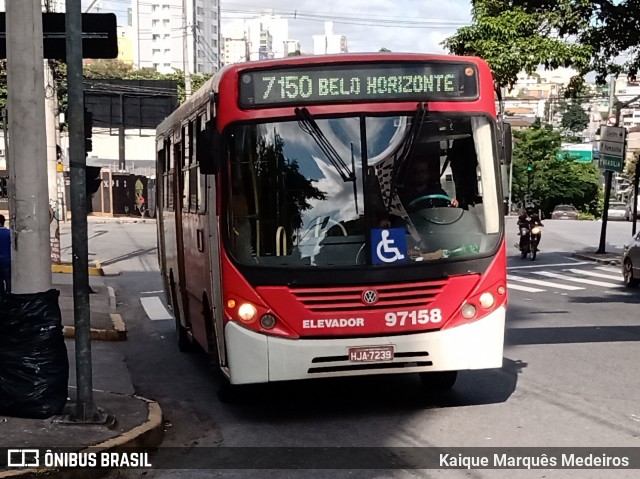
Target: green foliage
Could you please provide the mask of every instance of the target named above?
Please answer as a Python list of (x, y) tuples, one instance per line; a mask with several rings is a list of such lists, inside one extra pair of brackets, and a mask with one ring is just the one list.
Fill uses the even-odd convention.
[[(547, 11), (543, 9), (529, 11), (519, 6), (513, 6), (511, 1), (487, 0), (474, 0), (472, 9), (473, 21), (472, 25), (460, 28), (454, 35), (443, 42), (444, 46), (452, 53), (459, 55), (473, 55), (481, 57), (489, 63), (493, 73), (496, 87), (513, 87), (517, 80), (517, 74), (523, 70), (532, 74), (541, 64), (550, 70), (563, 66), (576, 66), (581, 69), (588, 64), (592, 53), (592, 48), (561, 39), (554, 34), (556, 26), (561, 20), (555, 11)], [(564, 5), (571, 1), (561, 0), (555, 3)], [(570, 21), (572, 15), (565, 20)]]
[[(508, 85), (513, 78), (512, 72), (522, 70), (530, 71), (541, 64), (548, 68), (554, 68), (558, 66), (574, 67), (579, 73), (569, 87), (569, 92), (581, 84), (586, 73), (595, 71), (598, 84), (604, 84), (608, 75), (626, 72), (634, 79), (640, 66), (640, 31), (637, 27), (637, 20), (640, 9), (640, 0), (473, 0), (474, 23), (469, 27), (462, 27), (454, 37), (447, 40), (445, 44), (451, 51), (458, 53), (469, 51), (486, 57), (496, 74), (499, 86)], [(508, 34), (514, 34), (512, 42)], [(546, 45), (548, 53), (543, 52)], [(528, 39), (531, 43), (527, 48)]]
[(580, 104), (573, 101), (568, 107), (564, 114), (563, 114), (561, 123), (564, 128), (574, 133), (582, 132), (589, 124), (589, 117)]
[[(572, 204), (581, 211), (597, 215), (601, 210), (600, 197), (601, 191), (598, 168), (593, 164), (575, 162), (566, 157), (558, 159), (556, 155), (560, 150), (562, 138), (558, 132), (554, 132), (549, 125), (543, 125), (538, 121), (527, 130), (514, 131), (513, 200), (523, 202), (529, 181), (533, 199), (545, 214), (549, 214), (557, 204)], [(529, 163), (533, 168), (529, 173), (528, 169)]]
[(592, 221), (596, 219), (596, 216), (593, 214), (589, 213), (585, 213), (580, 211), (578, 214), (578, 219), (581, 220), (590, 220)]

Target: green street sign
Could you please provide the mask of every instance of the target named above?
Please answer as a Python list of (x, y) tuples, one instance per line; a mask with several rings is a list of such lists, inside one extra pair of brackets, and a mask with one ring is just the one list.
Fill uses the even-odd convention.
[(601, 153), (599, 160), (599, 164), (600, 168), (607, 170), (621, 172), (623, 171), (624, 161), (622, 157), (618, 156), (614, 156), (603, 154)]

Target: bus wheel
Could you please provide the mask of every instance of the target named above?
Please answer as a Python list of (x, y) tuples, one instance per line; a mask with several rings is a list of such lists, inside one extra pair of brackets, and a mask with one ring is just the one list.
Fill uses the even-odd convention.
[(175, 291), (175, 283), (171, 282), (171, 286), (172, 308), (175, 320), (175, 324), (177, 340), (177, 344), (179, 351), (184, 352), (188, 352), (192, 350), (192, 345), (188, 337), (187, 329), (181, 324), (176, 292)]
[(452, 389), (456, 381), (458, 372), (456, 371), (437, 371), (435, 372), (423, 372), (419, 374), (423, 386), (429, 390), (438, 391), (446, 391)]

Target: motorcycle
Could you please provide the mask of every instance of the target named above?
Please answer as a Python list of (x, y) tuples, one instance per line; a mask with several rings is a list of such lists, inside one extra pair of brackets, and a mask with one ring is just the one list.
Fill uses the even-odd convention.
[(541, 237), (541, 225), (537, 225), (531, 226), (531, 224), (527, 224), (526, 226), (521, 226), (521, 237), (519, 245), (520, 252), (523, 259), (530, 255), (531, 262), (535, 260), (538, 252), (538, 247)]

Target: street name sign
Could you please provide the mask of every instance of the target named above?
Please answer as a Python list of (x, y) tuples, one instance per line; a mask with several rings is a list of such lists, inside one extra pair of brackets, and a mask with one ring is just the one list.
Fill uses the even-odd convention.
[(625, 153), (626, 129), (623, 127), (619, 127), (605, 126), (601, 128), (601, 137), (599, 143), (599, 166), (605, 170), (622, 172), (625, 163), (624, 159)]

